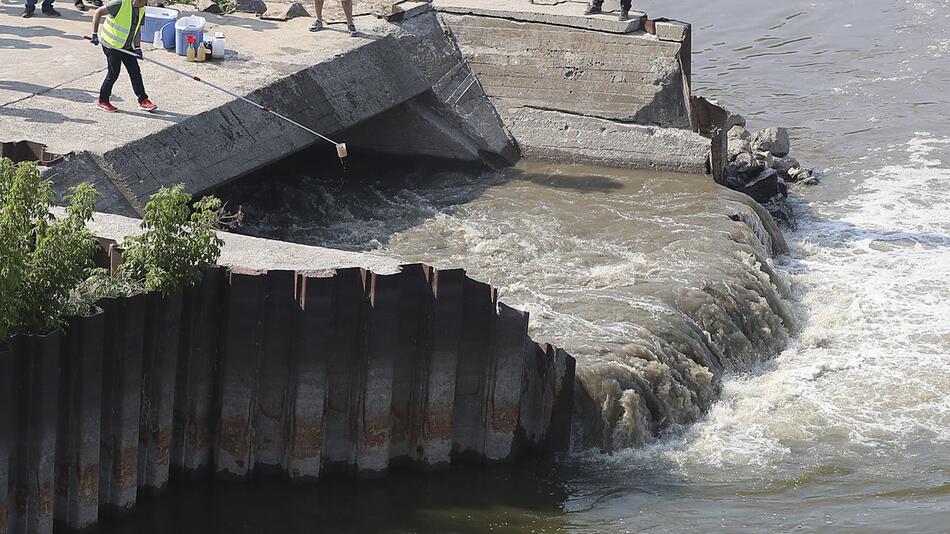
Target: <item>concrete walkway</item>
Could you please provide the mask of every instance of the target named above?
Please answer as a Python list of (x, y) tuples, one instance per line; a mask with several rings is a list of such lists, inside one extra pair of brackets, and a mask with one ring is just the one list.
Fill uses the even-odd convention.
[(603, 7), (604, 13), (591, 16), (584, 15), (588, 2), (584, 0), (537, 0), (533, 2), (526, 0), (433, 0), (433, 5), (437, 10), (447, 13), (484, 16), (509, 19), (524, 22), (533, 22), (613, 33), (629, 33), (642, 30), (646, 14), (632, 9), (629, 21), (618, 21), (619, 5), (618, 0), (605, 0)]
[[(126, 143), (133, 137), (142, 137), (233, 100), (228, 96), (154, 65), (143, 64), (146, 91), (159, 108), (155, 114), (139, 111), (127, 76), (123, 73), (115, 86), (112, 100), (122, 113), (110, 114), (98, 111), (94, 106), (106, 69), (102, 50), (81, 38), (91, 33), (91, 12), (78, 12), (70, 2), (56, 2), (61, 18), (44, 17), (38, 10), (32, 19), (20, 19), (23, 3), (4, 0), (0, 3), (0, 141), (31, 140), (47, 144), (49, 152), (89, 151), (103, 153)], [(385, 23), (373, 16), (358, 17), (357, 22), (364, 36), (351, 38), (342, 24), (331, 24), (326, 31), (315, 33), (308, 32), (309, 19), (299, 18), (284, 22), (265, 21), (243, 14), (223, 16), (200, 14), (208, 20), (206, 32), (224, 31), (228, 50), (225, 60), (200, 64), (187, 62), (171, 50), (152, 51), (150, 44), (142, 44), (147, 56), (197, 75), (242, 94), (248, 94), (267, 85), (275, 80), (371, 43), (384, 29)], [(246, 113), (260, 113), (248, 105)]]

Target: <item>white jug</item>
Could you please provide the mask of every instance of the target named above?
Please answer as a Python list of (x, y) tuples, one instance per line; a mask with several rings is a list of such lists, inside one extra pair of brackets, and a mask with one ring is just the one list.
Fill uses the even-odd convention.
[(219, 59), (223, 58), (225, 54), (225, 38), (224, 33), (220, 32), (215, 32), (212, 42), (212, 58)]

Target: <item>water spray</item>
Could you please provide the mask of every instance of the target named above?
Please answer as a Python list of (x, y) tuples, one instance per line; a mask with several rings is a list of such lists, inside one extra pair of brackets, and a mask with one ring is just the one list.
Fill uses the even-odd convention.
[[(186, 77), (248, 103), (264, 112), (272, 115), (304, 130), (323, 140), (335, 145), (337, 152), (342, 164), (348, 154), (346, 144), (337, 142), (322, 134), (299, 123), (279, 113), (274, 111), (265, 104), (259, 104), (249, 99), (223, 87), (181, 70), (153, 59), (145, 57), (141, 57), (137, 54), (124, 49), (113, 49), (134, 57), (137, 59), (149, 62)], [(92, 41), (92, 36), (82, 36), (85, 40)]]

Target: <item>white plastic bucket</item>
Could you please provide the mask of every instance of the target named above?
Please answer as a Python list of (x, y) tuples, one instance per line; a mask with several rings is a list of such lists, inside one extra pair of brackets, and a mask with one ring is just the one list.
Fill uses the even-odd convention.
[(155, 32), (160, 31), (162, 27), (169, 23), (173, 23), (178, 18), (179, 12), (173, 9), (154, 7), (145, 7), (144, 17), (141, 30), (141, 42), (153, 42)]
[(181, 56), (186, 55), (188, 45), (187, 36), (195, 36), (194, 42), (200, 45), (203, 41), (203, 32), (206, 22), (205, 18), (198, 16), (188, 16), (178, 19), (175, 24), (176, 44), (176, 53)]

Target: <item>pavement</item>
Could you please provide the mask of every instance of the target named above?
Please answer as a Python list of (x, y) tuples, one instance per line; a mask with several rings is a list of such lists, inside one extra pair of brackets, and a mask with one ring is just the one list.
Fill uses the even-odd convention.
[[(62, 14), (60, 18), (46, 17), (38, 10), (32, 19), (20, 18), (24, 4), (10, 0), (0, 0), (0, 141), (31, 140), (46, 144), (52, 153), (88, 151), (101, 154), (126, 143), (133, 137), (141, 138), (232, 101), (231, 97), (152, 64), (142, 65), (147, 93), (160, 108), (154, 113), (139, 111), (128, 77), (123, 74), (115, 85), (112, 101), (122, 112), (111, 114), (95, 109), (99, 87), (105, 75), (105, 59), (100, 48), (84, 40), (82, 36), (91, 34), (92, 11), (80, 12), (69, 1), (54, 4)], [(342, 55), (371, 43), (386, 31), (387, 23), (369, 14), (357, 17), (356, 23), (362, 34), (351, 38), (342, 23), (331, 22), (323, 32), (308, 32), (310, 18), (298, 18), (285, 22), (266, 21), (247, 14), (221, 16), (202, 13), (207, 20), (206, 32), (224, 31), (228, 50), (225, 59), (200, 63), (189, 63), (171, 50), (152, 50), (150, 44), (143, 43), (146, 56), (196, 75), (244, 95), (268, 85), (278, 79)], [(247, 113), (258, 112), (248, 105)]]
[(603, 7), (604, 13), (591, 16), (583, 15), (589, 2), (582, 0), (433, 0), (433, 5), (438, 11), (456, 14), (485, 16), (509, 19), (524, 22), (535, 22), (612, 33), (630, 33), (642, 30), (647, 14), (637, 11), (630, 11), (630, 21), (618, 21), (619, 3), (615, 0), (607, 0)]

